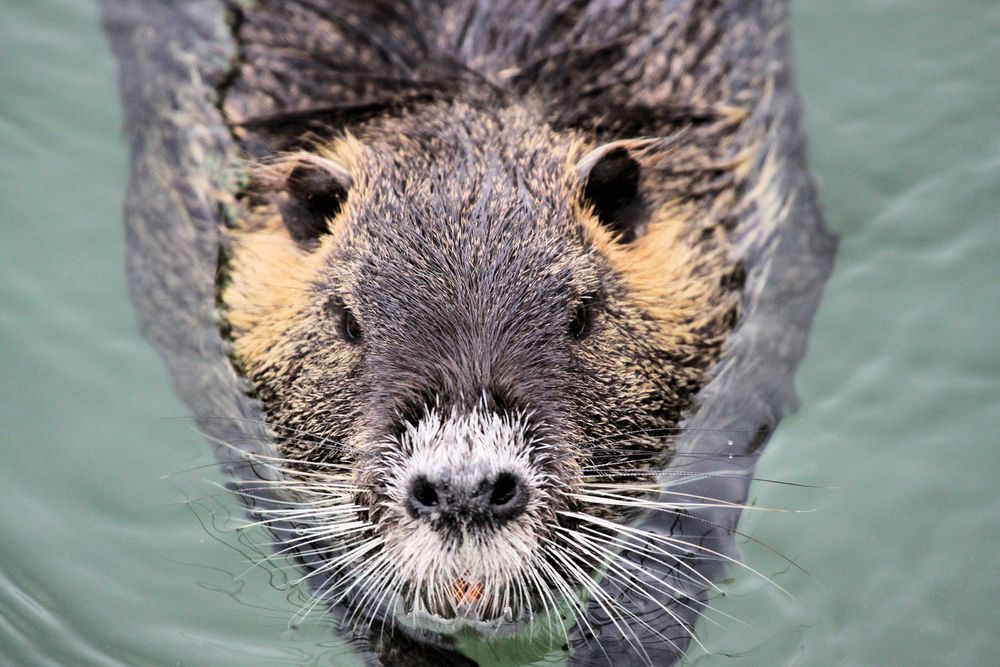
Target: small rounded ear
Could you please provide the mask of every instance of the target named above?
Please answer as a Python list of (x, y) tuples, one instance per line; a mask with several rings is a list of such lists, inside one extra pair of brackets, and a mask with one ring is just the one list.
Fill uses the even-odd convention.
[(284, 189), (288, 196), (279, 205), (281, 216), (291, 236), (296, 242), (306, 245), (313, 243), (323, 235), (329, 233), (329, 220), (337, 215), (346, 201), (353, 181), (346, 169), (337, 163), (326, 158), (310, 155), (298, 160), (285, 179)]
[(648, 215), (640, 190), (641, 167), (630, 151), (650, 144), (645, 140), (628, 140), (608, 143), (591, 151), (577, 163), (576, 172), (584, 187), (583, 200), (592, 206), (599, 221), (613, 233), (620, 242), (627, 243), (641, 235), (647, 222)]

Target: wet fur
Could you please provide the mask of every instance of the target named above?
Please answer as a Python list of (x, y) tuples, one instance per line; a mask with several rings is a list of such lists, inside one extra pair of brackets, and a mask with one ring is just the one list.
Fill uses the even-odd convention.
[[(366, 528), (352, 462), (310, 463), (307, 455), (347, 456), (314, 435), (266, 422), (254, 390), (228, 361), (232, 341), (220, 336), (217, 308), (238, 243), (220, 252), (222, 222), (250, 231), (250, 221), (266, 220), (270, 196), (281, 188), (280, 171), (246, 189), (243, 201), (233, 202), (247, 166), (271, 165), (284, 151), (313, 150), (371, 121), (382, 123), (457, 100), (485, 113), (530, 100), (553, 132), (578, 131), (584, 144), (666, 137), (679, 153), (664, 161), (653, 189), (710, 237), (718, 234), (733, 271), (726, 281), (739, 300), (741, 322), (725, 340), (721, 361), (713, 366), (679, 430), (647, 435), (660, 453), (678, 447), (654, 483), (644, 484), (626, 455), (631, 443), (593, 442), (595, 463), (582, 467), (578, 512), (560, 511), (559, 540), (547, 544), (566, 584), (591, 592), (565, 636), (570, 665), (667, 665), (684, 653), (725, 562), (733, 562), (735, 530), (756, 460), (782, 415), (795, 404), (792, 380), (837, 243), (824, 228), (807, 164), (781, 0), (622, 2), (616, 0), (397, 2), (359, 0), (283, 2), (104, 0), (104, 21), (118, 61), (127, 137), (132, 155), (126, 210), (129, 282), (142, 330), (167, 362), (178, 395), (187, 403), (254, 518), (270, 529), (276, 551), (264, 563), (292, 553), (316, 599), (301, 612), (323, 605), (360, 626), (358, 649), (371, 665), (473, 664), (430, 635), (410, 638), (369, 616), (372, 607), (346, 609), (335, 602), (345, 592), (376, 599), (386, 582), (362, 563), (365, 554), (322, 547), (332, 536), (364, 548), (379, 546), (346, 531)], [(310, 269), (291, 247), (259, 247), (274, 267)], [(573, 555), (608, 565), (599, 583), (564, 559)], [(295, 313), (295, 301), (260, 291), (260, 308)], [(602, 504), (619, 515), (644, 510), (630, 523), (602, 523), (594, 514)], [(368, 589), (339, 575), (371, 572)], [(279, 323), (265, 326), (258, 343), (281, 333)], [(618, 474), (621, 483), (605, 486), (609, 474)], [(644, 489), (646, 500), (626, 496)]]
[[(399, 435), (433, 409), (486, 407), (500, 413), (530, 412), (531, 453), (546, 496), (525, 518), (536, 548), (579, 526), (581, 513), (619, 525), (643, 508), (587, 489), (590, 481), (619, 484), (620, 499), (648, 497), (650, 474), (668, 465), (674, 431), (724, 351), (724, 339), (736, 324), (741, 272), (731, 232), (737, 219), (760, 206), (781, 214), (781, 196), (762, 186), (781, 162), (765, 152), (767, 124), (752, 113), (771, 91), (766, 77), (746, 78), (728, 66), (733, 44), (720, 36), (740, 31), (744, 40), (768, 39), (723, 3), (693, 3), (683, 12), (640, 1), (623, 10), (598, 3), (547, 3), (526, 18), (519, 3), (428, 3), (403, 12), (401, 3), (339, 3), (336, 14), (319, 2), (261, 3), (241, 14), (242, 63), (222, 105), (248, 157), (249, 180), (232, 230), (222, 302), (236, 360), (265, 407), (290, 481), (288, 490), (323, 507), (323, 479), (368, 523), (370, 552), (347, 563), (338, 560), (338, 523), (330, 521), (325, 534), (336, 573), (361, 573), (382, 587), (414, 584), (389, 575), (378, 557), (400, 524), (384, 509)], [(574, 167), (588, 151), (608, 141), (622, 141), (641, 168), (643, 223), (634, 240), (618, 237), (596, 216)], [(354, 182), (346, 201), (317, 242), (303, 244), (291, 236), (280, 214), (289, 173), (314, 154), (345, 167)], [(554, 579), (578, 582), (615, 542), (614, 532), (599, 526), (589, 550), (536, 562), (555, 597), (571, 592)], [(593, 301), (594, 329), (581, 341), (568, 340), (567, 323), (580, 300)], [(361, 345), (344, 341), (337, 328), (342, 307), (356, 313), (367, 335)], [(540, 589), (522, 604), (550, 608)], [(359, 604), (375, 613), (370, 591), (361, 586)], [(441, 576), (432, 597), (449, 585)], [(624, 464), (608, 469), (609, 456)]]

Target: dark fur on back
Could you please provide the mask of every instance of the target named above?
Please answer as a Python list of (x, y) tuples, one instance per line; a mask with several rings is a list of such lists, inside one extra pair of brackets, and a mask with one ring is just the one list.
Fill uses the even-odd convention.
[(321, 131), (433, 101), (461, 97), (490, 109), (521, 98), (536, 98), (544, 106), (547, 119), (554, 127), (582, 129), (602, 137), (662, 136), (679, 127), (712, 122), (727, 107), (751, 108), (763, 95), (766, 77), (784, 75), (766, 60), (770, 39), (780, 38), (780, 2), (720, 2), (716, 0), (611, 2), (604, 0), (410, 2), (352, 0), (336, 2), (264, 0), (242, 13), (238, 25), (243, 60), (225, 97), (225, 111), (231, 122), (249, 127), (276, 144), (299, 141), (303, 129)]

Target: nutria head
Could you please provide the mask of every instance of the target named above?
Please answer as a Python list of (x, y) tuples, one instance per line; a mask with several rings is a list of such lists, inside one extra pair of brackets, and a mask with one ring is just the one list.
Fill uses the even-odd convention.
[(674, 148), (669, 141), (623, 140), (601, 145), (571, 130), (555, 130), (528, 106), (486, 111), (453, 102), (374, 121), (253, 168), (245, 217), (232, 235), (228, 279), (222, 297), (238, 365), (252, 382), (273, 429), (294, 517), (305, 526), (300, 546), (326, 554), (327, 599), (346, 599), (364, 620), (391, 608), (399, 619), (436, 630), (512, 626), (574, 594), (617, 547), (601, 533), (635, 514), (633, 498), (651, 487), (642, 476), (669, 461), (672, 431), (718, 356), (732, 317), (723, 235), (715, 221), (698, 219), (704, 209), (657, 185)]

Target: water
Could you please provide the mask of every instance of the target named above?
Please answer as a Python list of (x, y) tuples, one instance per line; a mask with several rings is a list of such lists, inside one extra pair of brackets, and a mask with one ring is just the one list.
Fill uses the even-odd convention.
[[(804, 489), (760, 482), (751, 493), (757, 505), (812, 512), (750, 512), (742, 529), (807, 570), (807, 575), (751, 541), (743, 546), (748, 562), (790, 593), (735, 570), (715, 608), (736, 618), (701, 625), (699, 633), (710, 654), (695, 648), (688, 662), (699, 665), (989, 665), (1000, 655), (1000, 493), (1000, 356), (998, 352), (1000, 267), (1000, 7), (993, 1), (803, 1), (793, 3), (793, 27), (814, 167), (831, 227), (843, 236), (841, 250), (798, 381), (804, 408), (783, 424), (762, 462), (760, 477), (813, 485)], [(322, 616), (288, 629), (299, 602), (279, 576), (247, 568), (239, 543), (203, 529), (198, 521), (225, 522), (225, 505), (215, 500), (213, 460), (169, 387), (164, 367), (137, 333), (124, 279), (121, 207), (127, 169), (111, 62), (92, 4), (76, 0), (0, 0), (0, 405), (0, 665), (349, 665)]]

